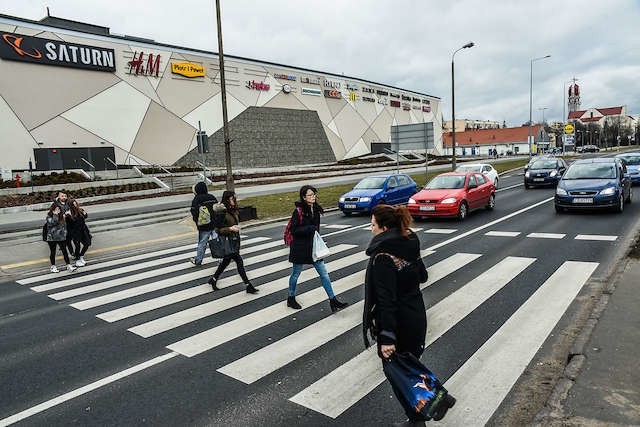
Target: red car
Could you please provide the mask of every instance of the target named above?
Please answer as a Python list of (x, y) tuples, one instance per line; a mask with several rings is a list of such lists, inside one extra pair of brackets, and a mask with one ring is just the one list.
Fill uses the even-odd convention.
[(495, 186), (484, 174), (469, 172), (450, 172), (441, 174), (435, 177), (419, 192), (413, 195), (409, 200), (407, 205), (410, 213), (414, 218), (425, 217), (456, 217), (463, 221), (469, 212), (480, 208), (493, 209), (495, 205)]

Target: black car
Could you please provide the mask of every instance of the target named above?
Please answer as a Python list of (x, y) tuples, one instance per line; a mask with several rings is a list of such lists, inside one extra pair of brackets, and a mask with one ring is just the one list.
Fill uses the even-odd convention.
[(587, 153), (595, 153), (600, 151), (599, 147), (598, 147), (595, 145), (584, 145), (583, 148), (582, 152)]
[(545, 186), (556, 185), (560, 179), (562, 175), (566, 170), (567, 166), (564, 160), (560, 158), (540, 158), (531, 163), (524, 176), (524, 185), (526, 189), (530, 188), (532, 186)]

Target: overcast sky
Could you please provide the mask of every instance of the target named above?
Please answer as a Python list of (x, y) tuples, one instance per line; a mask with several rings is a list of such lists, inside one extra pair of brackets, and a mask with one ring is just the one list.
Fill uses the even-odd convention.
[[(458, 52), (455, 57), (456, 117), (461, 118), (506, 121), (508, 126), (519, 126), (529, 119), (530, 59), (548, 54), (552, 57), (534, 63), (533, 82), (533, 119), (540, 122), (544, 110), (546, 121), (561, 120), (563, 112), (563, 85), (575, 76), (582, 91), (581, 108), (627, 105), (627, 112), (637, 118), (640, 111), (640, 0), (579, 1), (539, 0), (534, 2), (477, 0), (375, 0), (271, 1), (221, 0), (224, 52), (228, 54), (357, 77), (436, 96), (442, 99), (445, 119), (451, 119), (451, 54), (471, 40), (476, 47)], [(111, 32), (155, 39), (160, 42), (217, 52), (214, 0), (0, 0), (0, 13), (37, 20), (46, 15), (45, 6), (49, 6), (51, 15), (109, 27)]]

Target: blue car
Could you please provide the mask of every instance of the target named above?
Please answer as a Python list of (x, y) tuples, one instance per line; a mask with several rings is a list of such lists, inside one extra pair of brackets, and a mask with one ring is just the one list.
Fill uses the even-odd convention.
[(351, 190), (340, 197), (338, 205), (339, 209), (346, 215), (350, 215), (353, 213), (370, 213), (373, 208), (378, 204), (387, 204), (392, 205), (407, 204), (410, 197), (418, 192), (418, 186), (407, 174), (388, 174), (386, 175), (377, 175), (364, 178)]
[(567, 170), (558, 183), (555, 196), (555, 209), (558, 214), (567, 209), (600, 209), (604, 208), (613, 209), (619, 212), (623, 212), (625, 202), (630, 203), (632, 198), (631, 181), (624, 161), (618, 158), (596, 158), (575, 161)]
[(614, 156), (623, 160), (626, 164), (628, 173), (629, 173), (632, 185), (636, 185), (640, 184), (640, 152), (626, 152), (628, 153), (619, 154)]
[(565, 171), (567, 166), (564, 160), (560, 158), (550, 157), (552, 158), (540, 158), (530, 163), (524, 175), (524, 182), (525, 190), (533, 186), (545, 186), (556, 185)]

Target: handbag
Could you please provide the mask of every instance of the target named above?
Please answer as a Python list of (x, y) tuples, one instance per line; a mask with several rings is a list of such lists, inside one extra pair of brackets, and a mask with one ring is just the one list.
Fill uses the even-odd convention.
[(433, 417), (440, 404), (445, 402), (448, 392), (430, 370), (424, 366), (418, 358), (410, 352), (405, 353), (394, 353), (389, 359), (383, 359), (383, 371), (390, 383), (396, 396), (407, 413), (418, 413), (428, 420)]
[(317, 231), (315, 231), (313, 241), (312, 254), (312, 258), (314, 262), (322, 259), (330, 254), (330, 250), (320, 235)]
[(217, 237), (212, 239), (208, 242), (212, 257), (215, 258), (223, 258), (239, 252), (240, 246), (240, 239), (238, 235), (226, 235), (218, 234)]

